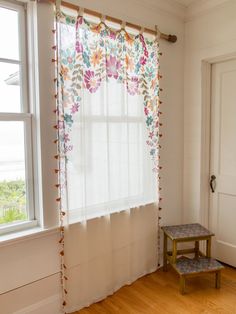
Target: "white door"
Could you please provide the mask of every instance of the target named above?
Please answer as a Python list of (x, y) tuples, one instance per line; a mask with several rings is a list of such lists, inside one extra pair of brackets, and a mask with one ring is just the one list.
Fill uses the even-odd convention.
[(236, 267), (236, 59), (214, 64), (212, 68), (211, 115), (211, 143), (210, 180), (213, 175), (217, 178), (212, 183), (212, 188), (215, 189), (214, 193), (210, 190), (210, 214), (209, 216), (210, 228), (215, 234), (212, 247), (212, 256), (223, 262)]

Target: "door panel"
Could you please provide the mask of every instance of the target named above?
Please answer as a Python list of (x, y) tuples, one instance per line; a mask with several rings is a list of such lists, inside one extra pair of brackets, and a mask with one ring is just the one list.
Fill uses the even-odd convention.
[(209, 217), (210, 225), (210, 229), (215, 233), (212, 250), (213, 256), (221, 261), (236, 267), (236, 59), (212, 65), (212, 84), (211, 107), (211, 147), (210, 176), (214, 174), (216, 177), (216, 188), (214, 193), (210, 192), (210, 213)]

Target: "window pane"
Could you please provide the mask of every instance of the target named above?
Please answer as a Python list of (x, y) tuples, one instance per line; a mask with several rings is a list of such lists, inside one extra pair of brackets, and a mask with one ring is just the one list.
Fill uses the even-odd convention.
[(20, 81), (19, 69), (19, 65), (18, 65), (7, 63), (0, 62), (0, 112), (20, 112), (21, 110), (21, 97), (20, 86), (19, 79)]
[(25, 163), (24, 140), (24, 122), (6, 121), (1, 121), (0, 124), (0, 225), (17, 221), (27, 220), (26, 199)]
[(18, 12), (0, 7), (0, 44), (1, 42), (0, 49), (0, 58), (3, 58), (19, 60), (19, 40), (18, 36), (19, 32), (18, 27)]

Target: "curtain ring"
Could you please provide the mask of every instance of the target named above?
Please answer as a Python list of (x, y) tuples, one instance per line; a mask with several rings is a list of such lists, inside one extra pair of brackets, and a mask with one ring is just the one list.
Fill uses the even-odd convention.
[(101, 18), (101, 22), (105, 24), (106, 19), (106, 15), (102, 15)]
[(56, 0), (55, 4), (56, 8), (56, 14), (59, 18), (60, 16), (60, 12), (61, 14), (60, 10), (61, 4), (61, 0)]
[(84, 13), (84, 8), (83, 7), (79, 7), (78, 14), (79, 16), (83, 17)]
[(160, 39), (161, 35), (160, 29), (159, 31), (157, 24), (156, 26), (155, 24), (156, 38), (159, 39)]
[(121, 30), (124, 30), (125, 32), (126, 22), (127, 21), (122, 21), (121, 26)]

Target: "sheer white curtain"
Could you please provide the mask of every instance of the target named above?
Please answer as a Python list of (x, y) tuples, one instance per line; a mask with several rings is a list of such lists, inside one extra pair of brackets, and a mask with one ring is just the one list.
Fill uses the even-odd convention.
[(155, 178), (152, 172), (152, 164), (146, 143), (147, 133), (143, 111), (143, 100), (141, 95), (129, 96), (124, 85), (113, 81), (109, 82), (105, 81), (101, 86), (100, 90), (93, 94), (86, 90), (84, 90), (79, 112), (74, 119), (74, 128), (71, 140), (74, 144), (74, 148), (70, 155), (70, 161), (67, 167), (68, 197), (68, 204), (70, 221), (81, 221), (119, 211), (147, 204), (153, 203), (156, 197), (155, 182)]
[(157, 267), (157, 247), (158, 211), (156, 206), (158, 181), (152, 170), (158, 170), (158, 113), (159, 97), (158, 74), (158, 44), (155, 38), (147, 40), (140, 34), (132, 36), (124, 31), (116, 32), (102, 23), (94, 25), (81, 17), (77, 18), (62, 14), (59, 20), (58, 34), (59, 42), (59, 73), (58, 118), (61, 183), (61, 202), (70, 225), (63, 232), (65, 248), (64, 252), (66, 265), (67, 312), (72, 312), (101, 299), (112, 293), (125, 284), (129, 284), (144, 274), (154, 271)]

